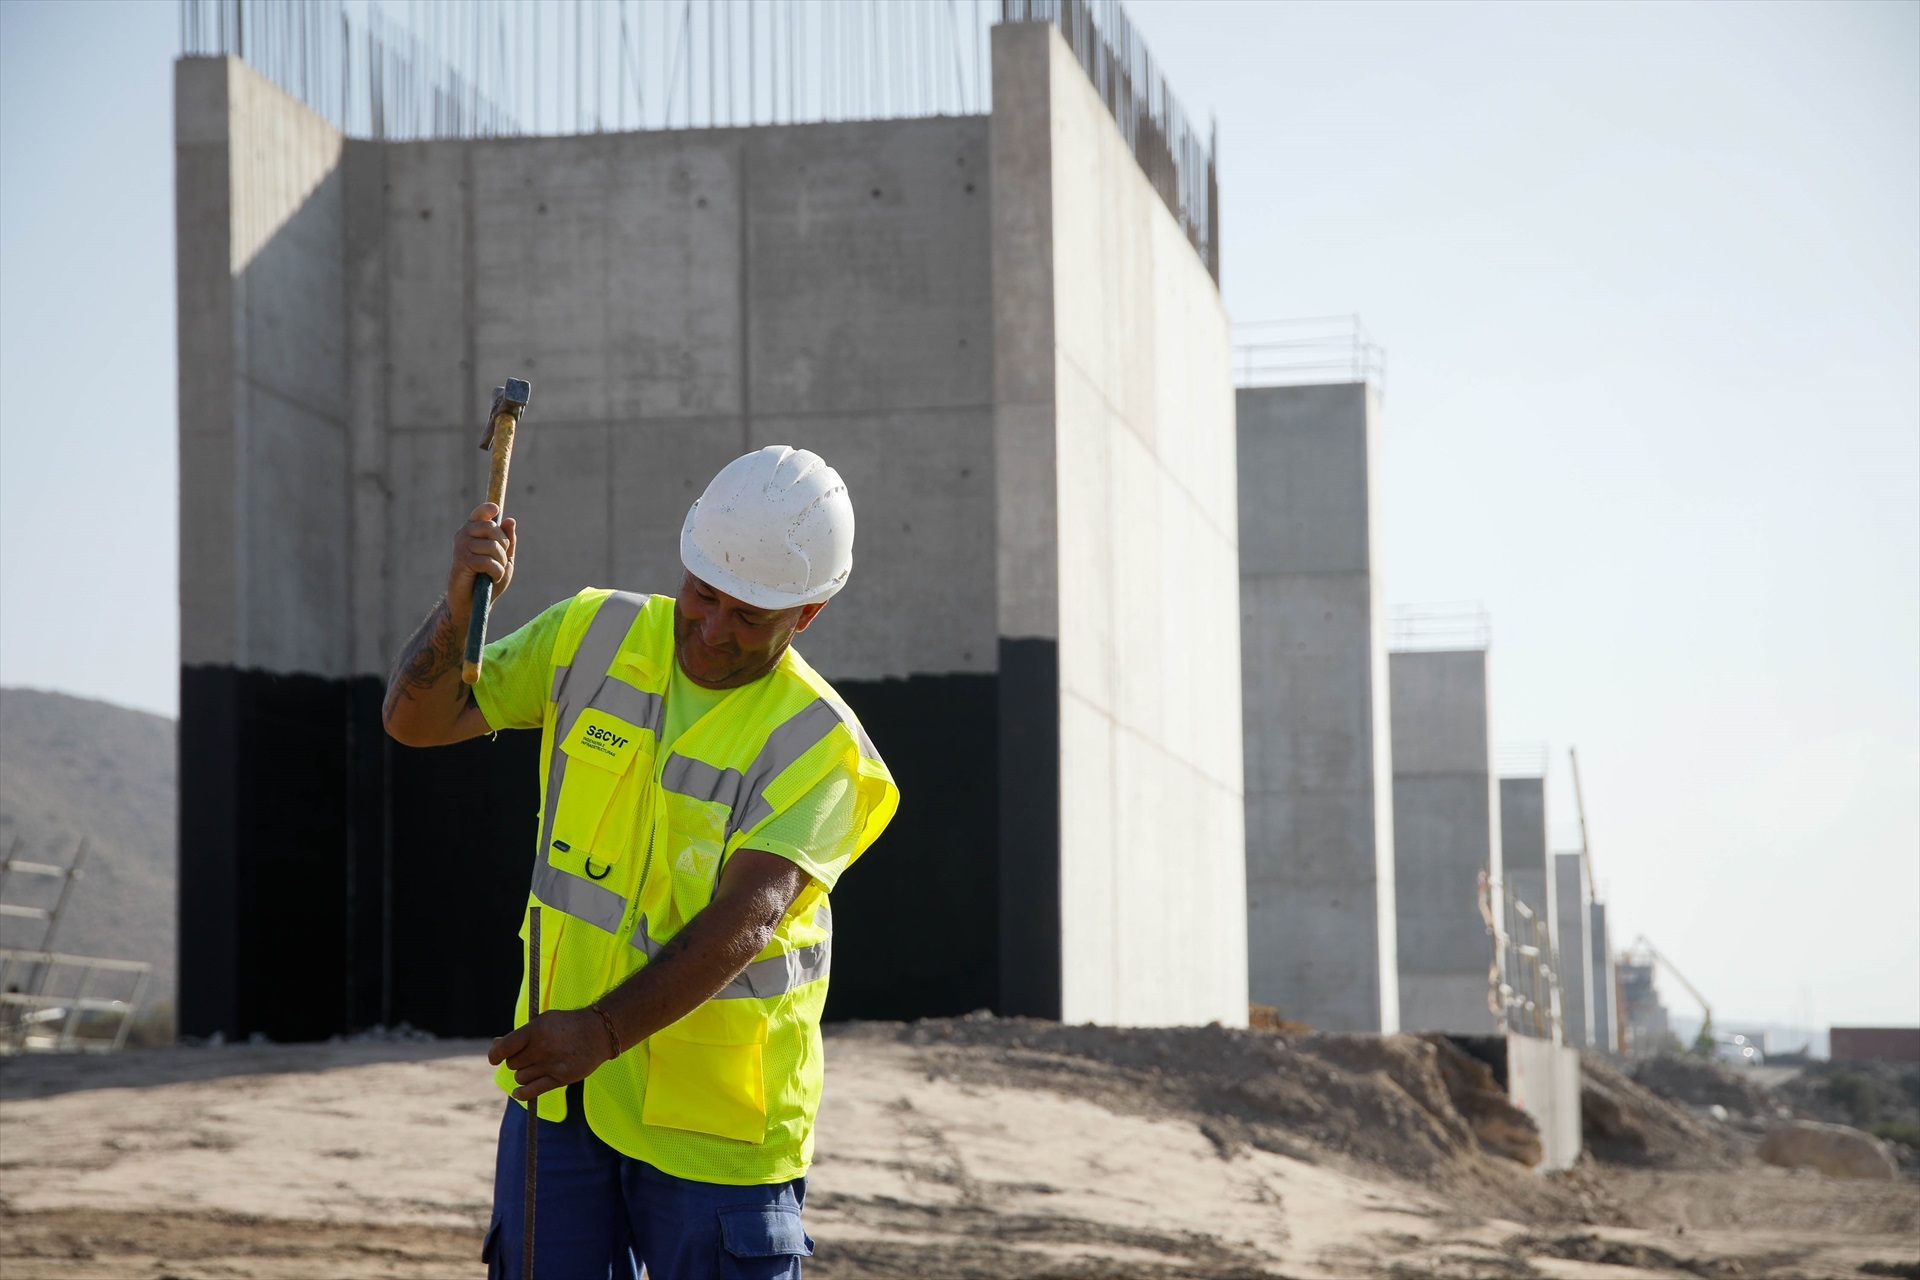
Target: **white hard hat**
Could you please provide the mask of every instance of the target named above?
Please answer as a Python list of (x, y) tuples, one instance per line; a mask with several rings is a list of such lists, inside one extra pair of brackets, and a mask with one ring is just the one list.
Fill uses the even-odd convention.
[(855, 526), (851, 502), (841, 476), (815, 453), (786, 446), (769, 446), (734, 460), (719, 472), (687, 514), (679, 546), (685, 569), (716, 589), (760, 609), (783, 609), (826, 601), (844, 585), (850, 573)]

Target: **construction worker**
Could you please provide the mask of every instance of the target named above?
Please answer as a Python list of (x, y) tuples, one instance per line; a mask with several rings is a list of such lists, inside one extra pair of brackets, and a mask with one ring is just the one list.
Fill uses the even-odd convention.
[(814, 453), (773, 445), (725, 466), (687, 513), (679, 545), (684, 572), (676, 598), (586, 589), (486, 648), (481, 678), (469, 689), (459, 674), (475, 575), (491, 577), (496, 597), (512, 583), (516, 522), (483, 504), (457, 532), (446, 594), (408, 644), (389, 683), (383, 721), (395, 739), (413, 746), (448, 744), (506, 728), (542, 731), (542, 810), (529, 904), (541, 906), (540, 1014), (529, 1023), (525, 969), (513, 1031), (495, 1040), (488, 1057), (509, 1097), (497, 1151), (494, 1214), (482, 1253), (495, 1278), (521, 1275), (529, 1102), (539, 1115), (534, 1272), (543, 1280), (632, 1276), (643, 1263), (652, 1279), (796, 1277), (813, 1247), (800, 1222), (822, 1082), (821, 1018), (833, 930), (828, 891), (887, 825), (899, 801), (892, 778), (852, 712), (790, 645), (849, 579), (854, 528), (852, 505), (840, 476)]

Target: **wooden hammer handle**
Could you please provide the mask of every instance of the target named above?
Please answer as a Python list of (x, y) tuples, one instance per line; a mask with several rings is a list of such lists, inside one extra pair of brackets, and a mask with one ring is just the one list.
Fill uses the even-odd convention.
[[(479, 574), (474, 582), (472, 605), (461, 679), (472, 686), (480, 678), (493, 585), (492, 578)], [(494, 415), (491, 431), (491, 466), (487, 501), (495, 505), (504, 517), (504, 506), (517, 414), (501, 412)]]

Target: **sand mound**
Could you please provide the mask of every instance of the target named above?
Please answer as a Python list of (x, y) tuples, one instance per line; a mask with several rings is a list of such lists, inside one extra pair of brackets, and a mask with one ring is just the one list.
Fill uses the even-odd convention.
[(1363, 1167), (1465, 1196), (1485, 1210), (1560, 1221), (1611, 1221), (1604, 1197), (1574, 1174), (1543, 1178), (1529, 1171), (1539, 1158), (1539, 1136), (1530, 1117), (1515, 1109), (1484, 1066), (1439, 1036), (1296, 1034), (1216, 1027), (1153, 1029), (1071, 1026), (1028, 1019), (977, 1017), (909, 1023), (849, 1023), (828, 1029), (835, 1040), (877, 1040), (913, 1046), (952, 1077), (979, 1085), (1008, 1084), (1098, 1099), (1106, 1107), (1144, 1116), (1192, 1116), (1224, 1159), (1251, 1149), (1344, 1169)]
[(1636, 1062), (1631, 1071), (1632, 1079), (1661, 1098), (1691, 1107), (1723, 1106), (1732, 1115), (1758, 1119), (1777, 1118), (1781, 1100), (1755, 1081), (1719, 1065), (1694, 1058), (1666, 1054)]
[(1726, 1135), (1678, 1106), (1668, 1102), (1605, 1062), (1591, 1056), (1583, 1057), (1582, 1117), (1584, 1146), (1598, 1161), (1647, 1168), (1725, 1168), (1737, 1163), (1742, 1154)]

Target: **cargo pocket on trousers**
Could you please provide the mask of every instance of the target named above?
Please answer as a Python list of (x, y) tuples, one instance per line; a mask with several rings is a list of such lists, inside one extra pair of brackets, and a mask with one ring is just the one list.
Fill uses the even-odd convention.
[(719, 1210), (721, 1245), (720, 1274), (723, 1280), (801, 1280), (801, 1259), (814, 1255), (814, 1243), (802, 1228), (800, 1210), (785, 1206), (751, 1206)]
[(488, 1265), (488, 1280), (497, 1280), (505, 1275), (504, 1263), (499, 1256), (501, 1249), (500, 1239), (503, 1233), (503, 1222), (497, 1215), (493, 1220), (484, 1238), (479, 1260)]

